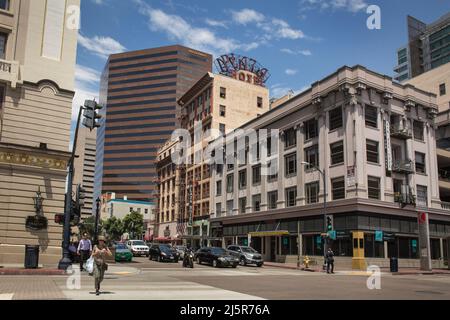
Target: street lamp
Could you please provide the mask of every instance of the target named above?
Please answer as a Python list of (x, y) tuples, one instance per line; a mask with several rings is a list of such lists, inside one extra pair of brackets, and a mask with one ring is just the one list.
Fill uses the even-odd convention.
[[(327, 208), (327, 190), (326, 173), (315, 165), (305, 161), (300, 163), (303, 165), (306, 165), (312, 168), (320, 173), (323, 179), (324, 191), (323, 214), (324, 224), (324, 233), (327, 233), (327, 218), (326, 214)], [(327, 246), (328, 244), (327, 242), (328, 240), (325, 236), (324, 243), (324, 266), (325, 266), (327, 250)]]

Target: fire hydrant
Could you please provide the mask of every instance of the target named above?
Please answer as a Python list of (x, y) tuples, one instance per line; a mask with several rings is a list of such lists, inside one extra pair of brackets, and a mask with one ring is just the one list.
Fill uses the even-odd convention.
[(310, 259), (308, 256), (305, 256), (303, 261), (304, 263), (305, 269), (309, 269), (309, 265)]

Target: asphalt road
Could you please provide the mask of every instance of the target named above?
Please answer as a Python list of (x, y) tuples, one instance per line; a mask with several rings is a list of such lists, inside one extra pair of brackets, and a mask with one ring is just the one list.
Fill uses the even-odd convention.
[[(450, 299), (450, 275), (441, 275), (395, 276), (388, 274), (381, 274), (381, 290), (369, 290), (367, 286), (368, 275), (359, 273), (343, 272), (332, 275), (277, 268), (238, 267), (237, 269), (216, 269), (209, 266), (200, 266), (196, 264), (194, 269), (181, 268), (181, 263), (157, 263), (144, 258), (136, 258), (133, 263), (111, 265), (102, 285), (102, 296), (95, 296), (93, 288), (93, 278), (83, 273), (76, 281), (66, 276), (20, 277), (10, 277), (2, 276), (0, 283), (0, 299), (41, 299), (114, 300), (118, 299), (133, 300), (253, 300), (267, 299), (300, 300), (334, 300), (338, 299), (351, 300), (359, 299), (368, 300), (388, 299), (415, 300)], [(79, 287), (73, 286), (79, 280)], [(43, 292), (42, 287), (48, 288)]]

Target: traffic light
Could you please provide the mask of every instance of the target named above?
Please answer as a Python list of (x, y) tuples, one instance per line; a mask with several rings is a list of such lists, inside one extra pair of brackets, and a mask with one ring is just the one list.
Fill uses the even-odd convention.
[(76, 196), (76, 203), (79, 207), (81, 210), (82, 206), (83, 208), (85, 203), (84, 201), (86, 197), (86, 193), (85, 195), (86, 190), (80, 185), (77, 185)]
[(102, 116), (98, 114), (98, 110), (102, 109), (101, 105), (100, 107), (95, 100), (86, 100), (84, 106), (84, 110), (83, 117), (84, 115), (83, 125), (91, 130), (91, 131), (96, 128), (100, 127), (98, 120), (102, 118)]
[(333, 230), (333, 216), (326, 216), (327, 227), (327, 231), (329, 232)]

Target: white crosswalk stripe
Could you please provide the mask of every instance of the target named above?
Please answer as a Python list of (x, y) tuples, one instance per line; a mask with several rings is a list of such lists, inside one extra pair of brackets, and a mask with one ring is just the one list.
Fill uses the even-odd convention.
[(12, 300), (14, 296), (14, 293), (9, 293), (11, 294), (7, 293), (9, 294), (0, 294), (0, 300)]

